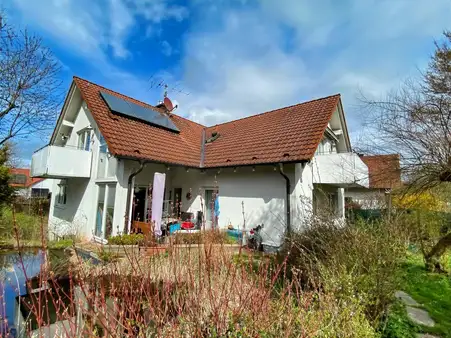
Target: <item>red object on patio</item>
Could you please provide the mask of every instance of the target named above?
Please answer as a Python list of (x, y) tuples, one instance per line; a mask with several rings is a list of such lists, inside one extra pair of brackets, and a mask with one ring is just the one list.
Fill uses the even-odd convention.
[(181, 228), (186, 230), (189, 229), (193, 229), (194, 227), (194, 223), (192, 222), (182, 222), (181, 224)]

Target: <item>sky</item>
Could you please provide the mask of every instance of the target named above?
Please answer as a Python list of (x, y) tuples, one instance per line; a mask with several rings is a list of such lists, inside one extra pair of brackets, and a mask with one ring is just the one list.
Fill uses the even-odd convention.
[[(0, 0), (0, 7), (6, 11), (9, 21), (16, 26), (28, 29), (40, 35), (62, 65), (61, 77), (65, 88), (69, 88), (72, 76), (76, 75), (154, 105), (162, 98), (163, 90), (155, 85), (163, 81), (169, 85), (169, 97), (180, 106), (175, 113), (204, 124), (211, 125), (325, 96), (341, 93), (349, 131), (353, 140), (359, 135), (364, 118), (358, 98), (363, 95), (370, 97), (383, 97), (388, 91), (398, 88), (402, 81), (419, 76), (420, 70), (425, 68), (434, 50), (434, 39), (440, 39), (443, 29), (451, 29), (451, 0), (208, 0), (174, 1), (164, 0)], [(31, 136), (29, 140), (19, 142), (17, 147), (18, 155), (25, 165), (29, 164), (32, 152), (49, 142), (49, 137)]]

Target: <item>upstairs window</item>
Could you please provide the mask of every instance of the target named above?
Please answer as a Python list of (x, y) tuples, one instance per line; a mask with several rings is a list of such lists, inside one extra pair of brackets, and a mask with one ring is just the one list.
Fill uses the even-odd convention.
[(322, 138), (324, 139), (320, 142), (316, 151), (316, 154), (328, 154), (337, 153), (337, 145), (336, 141), (328, 138)]
[(97, 178), (114, 178), (116, 174), (116, 169), (117, 163), (116, 158), (111, 155), (108, 149), (107, 143), (102, 135), (100, 135), (99, 144), (99, 152), (97, 174)]
[(23, 174), (12, 174), (11, 177), (10, 183), (13, 184), (27, 185), (26, 184), (27, 180), (27, 176)]
[(78, 132), (78, 149), (83, 150), (89, 151), (90, 150), (91, 142), (91, 129), (84, 129)]

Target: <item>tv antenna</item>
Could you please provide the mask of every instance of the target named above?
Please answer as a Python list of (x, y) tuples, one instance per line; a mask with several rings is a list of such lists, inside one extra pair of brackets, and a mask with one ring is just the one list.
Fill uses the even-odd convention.
[(163, 77), (159, 76), (155, 76), (155, 74), (150, 77), (148, 81), (149, 85), (148, 90), (155, 89), (163, 89), (163, 97), (167, 97), (168, 93), (171, 92), (175, 92), (188, 96), (191, 94), (182, 88), (181, 89), (180, 83), (177, 83), (173, 86), (169, 85), (169, 84)]

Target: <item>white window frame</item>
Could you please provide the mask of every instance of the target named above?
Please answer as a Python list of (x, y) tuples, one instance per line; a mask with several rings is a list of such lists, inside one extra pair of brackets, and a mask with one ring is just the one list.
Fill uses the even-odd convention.
[[(95, 235), (96, 222), (97, 218), (95, 216), (94, 219), (94, 237), (95, 237), (102, 240), (106, 240), (105, 236), (106, 234), (106, 219), (108, 208), (108, 203), (109, 189), (114, 186), (115, 190), (115, 194), (117, 194), (117, 183), (111, 182), (113, 183), (101, 183), (97, 184), (96, 205), (96, 214), (97, 212), (98, 204), (99, 202), (100, 186), (105, 186), (105, 191), (104, 200), (103, 202), (104, 208), (102, 216), (101, 236), (99, 237)], [(114, 229), (114, 227), (113, 227), (111, 235), (113, 235)], [(113, 214), (113, 224), (114, 222), (114, 212)], [(115, 197), (115, 205), (116, 203), (116, 195)], [(114, 205), (114, 210), (116, 209)]]
[[(108, 181), (116, 180), (116, 178), (118, 167), (118, 163), (116, 158), (115, 164), (116, 168), (115, 169), (115, 174), (112, 176), (108, 176), (108, 174), (110, 163), (110, 159), (113, 157), (109, 151), (109, 149), (105, 139), (100, 133), (99, 136), (99, 142), (97, 160), (97, 168), (96, 177), (98, 182), (103, 181), (101, 180)], [(102, 154), (101, 149), (102, 145), (106, 147), (106, 161), (104, 169), (103, 176), (99, 177), (98, 167), (99, 165), (101, 154)]]
[(55, 201), (57, 205), (64, 206), (67, 204), (67, 182), (65, 181), (61, 181), (58, 185), (58, 192), (56, 196), (55, 197)]
[(90, 151), (91, 149), (92, 135), (92, 128), (88, 127), (89, 128), (84, 128), (78, 131), (77, 133), (78, 137), (77, 148), (80, 150)]

